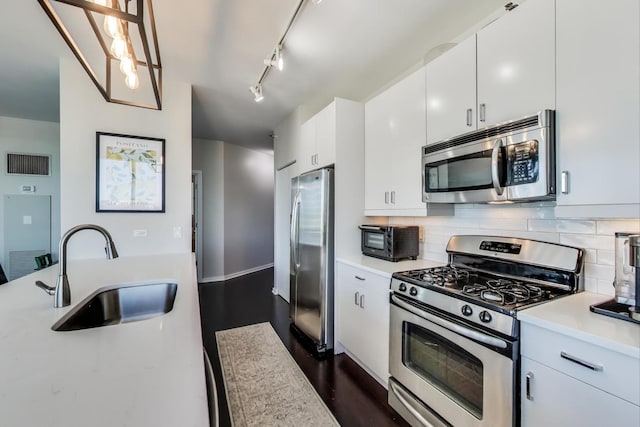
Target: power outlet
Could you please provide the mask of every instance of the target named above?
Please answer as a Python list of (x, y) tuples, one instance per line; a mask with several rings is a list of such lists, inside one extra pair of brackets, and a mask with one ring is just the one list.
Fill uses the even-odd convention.
[(137, 230), (133, 230), (133, 237), (147, 237), (147, 230), (145, 229), (135, 229)]
[(424, 242), (424, 227), (420, 226), (419, 229), (419, 242)]

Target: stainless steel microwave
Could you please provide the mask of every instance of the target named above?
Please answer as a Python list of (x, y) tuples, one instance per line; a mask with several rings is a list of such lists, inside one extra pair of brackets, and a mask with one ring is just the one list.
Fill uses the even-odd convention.
[(474, 131), (437, 143), (424, 146), (422, 150), (422, 175), (423, 201), (429, 203), (491, 203), (527, 201), (555, 200), (556, 191), (555, 174), (555, 110), (543, 110), (537, 114)]
[(398, 225), (390, 226), (366, 225), (361, 225), (361, 250), (364, 255), (370, 256), (394, 262), (406, 259), (417, 259), (419, 252), (419, 226), (402, 226)]

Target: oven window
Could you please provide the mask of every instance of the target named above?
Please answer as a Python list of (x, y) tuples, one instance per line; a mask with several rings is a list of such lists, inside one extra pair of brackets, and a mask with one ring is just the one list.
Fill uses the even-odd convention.
[(482, 420), (483, 386), (483, 367), (482, 362), (464, 349), (440, 336), (412, 323), (404, 322), (403, 364), (437, 388), (477, 418)]
[(367, 247), (375, 249), (384, 250), (384, 234), (382, 233), (365, 232), (364, 236), (365, 240), (365, 247)]
[[(493, 188), (491, 158), (492, 150), (485, 150), (480, 152), (453, 158), (425, 165), (425, 189), (426, 193), (437, 192), (458, 191), (488, 189)], [(502, 161), (502, 151), (499, 154), (499, 173), (500, 181), (503, 182)]]

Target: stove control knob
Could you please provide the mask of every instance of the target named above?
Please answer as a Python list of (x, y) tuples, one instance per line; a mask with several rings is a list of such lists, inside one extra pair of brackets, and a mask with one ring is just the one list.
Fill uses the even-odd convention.
[(414, 287), (411, 287), (409, 292), (411, 296), (416, 296), (418, 294), (418, 290)]
[(465, 316), (470, 316), (473, 314), (473, 310), (472, 309), (469, 305), (466, 304), (462, 306), (462, 314)]
[(484, 323), (488, 323), (492, 320), (492, 316), (491, 315), (487, 310), (480, 312), (479, 316), (480, 320)]
[(403, 292), (405, 292), (407, 288), (405, 283), (401, 283), (399, 286), (399, 290)]

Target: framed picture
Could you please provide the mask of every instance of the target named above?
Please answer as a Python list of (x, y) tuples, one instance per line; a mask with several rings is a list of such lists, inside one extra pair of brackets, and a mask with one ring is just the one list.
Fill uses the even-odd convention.
[(164, 161), (165, 139), (97, 132), (96, 137), (97, 148), (96, 163), (96, 212), (165, 212), (165, 166)]

